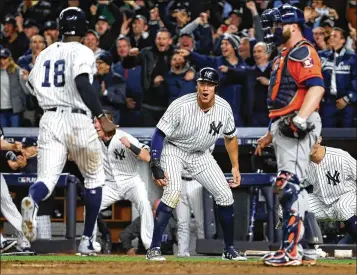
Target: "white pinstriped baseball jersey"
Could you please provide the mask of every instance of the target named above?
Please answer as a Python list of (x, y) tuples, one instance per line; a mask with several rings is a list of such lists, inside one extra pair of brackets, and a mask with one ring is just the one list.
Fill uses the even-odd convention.
[(341, 195), (345, 194), (350, 192), (356, 194), (356, 171), (357, 161), (347, 152), (340, 149), (329, 147), (325, 147), (326, 151), (325, 155), (321, 162), (317, 164), (311, 161), (308, 167), (308, 176), (307, 181), (313, 185), (313, 193), (322, 201), (326, 204), (330, 204), (333, 203), (339, 199)]
[[(139, 169), (137, 156), (119, 140), (123, 137), (127, 137), (131, 144), (132, 144), (139, 148), (144, 148), (149, 150), (148, 146), (139, 142), (136, 138), (129, 134), (123, 131), (118, 129), (115, 134), (112, 138), (107, 148), (108, 156), (108, 160), (104, 164), (106, 167), (109, 163), (113, 176), (119, 185), (121, 181), (129, 179), (138, 175), (138, 169)], [(105, 172), (108, 171), (109, 167), (105, 168)]]
[(215, 97), (215, 103), (211, 109), (206, 112), (202, 111), (197, 102), (197, 93), (191, 93), (181, 97), (172, 102), (163, 116), (157, 125), (158, 128), (165, 133), (166, 137), (165, 141), (170, 143), (186, 152), (203, 152), (207, 150), (220, 138), (222, 134), (229, 138), (235, 137), (236, 133), (234, 119), (231, 107), (227, 101), (217, 95)]
[(91, 83), (93, 80), (93, 76), (96, 72), (96, 66), (93, 52), (85, 46), (77, 42), (70, 42), (66, 43), (60, 42), (56, 42), (41, 52), (37, 58), (34, 66), (29, 76), (29, 80), (27, 86), (32, 94), (37, 97), (38, 102), (41, 108), (48, 109), (59, 106), (64, 107), (69, 107), (81, 109), (90, 113), (90, 111), (81, 98), (76, 86), (75, 81), (76, 76), (85, 73), (89, 75)]

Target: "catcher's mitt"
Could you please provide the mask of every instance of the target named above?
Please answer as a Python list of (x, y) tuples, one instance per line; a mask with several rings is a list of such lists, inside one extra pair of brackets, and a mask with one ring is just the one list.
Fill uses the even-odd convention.
[(303, 139), (307, 134), (308, 133), (312, 131), (315, 127), (313, 123), (309, 122), (303, 123), (306, 125), (303, 125), (293, 120), (296, 116), (295, 112), (294, 114), (290, 115), (287, 116), (281, 119), (278, 124), (279, 131), (285, 136), (291, 138)]

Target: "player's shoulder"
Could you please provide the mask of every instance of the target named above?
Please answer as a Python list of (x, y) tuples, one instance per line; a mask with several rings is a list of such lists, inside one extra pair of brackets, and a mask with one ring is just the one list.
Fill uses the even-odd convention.
[(218, 95), (216, 95), (215, 98), (215, 103), (217, 106), (217, 107), (225, 110), (229, 112), (231, 112), (231, 105), (223, 98)]
[(191, 93), (184, 95), (174, 100), (170, 105), (170, 110), (175, 110), (183, 108), (186, 106), (191, 105), (197, 103), (197, 94), (195, 93)]
[(340, 158), (338, 157), (343, 158), (349, 156), (350, 156), (350, 154), (342, 149), (338, 148), (330, 147), (326, 146), (325, 149), (326, 147), (326, 154), (331, 156), (333, 157)]
[(306, 40), (304, 40), (300, 42), (290, 51), (289, 55), (289, 59), (298, 62), (303, 62), (307, 60), (312, 57), (316, 57), (318, 55), (315, 48), (314, 47), (311, 43)]

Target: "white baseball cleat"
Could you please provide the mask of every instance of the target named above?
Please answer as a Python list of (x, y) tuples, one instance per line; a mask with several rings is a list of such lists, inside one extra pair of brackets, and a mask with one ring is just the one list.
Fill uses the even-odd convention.
[(86, 236), (82, 236), (80, 243), (78, 247), (78, 253), (75, 255), (86, 256), (97, 256), (97, 253), (100, 253), (101, 249), (101, 247), (99, 243), (92, 240), (93, 239)]
[(35, 241), (37, 236), (37, 225), (36, 218), (38, 210), (38, 207), (31, 197), (26, 197), (22, 200), (21, 205), (21, 211), (23, 220), (22, 221), (22, 229), (26, 238), (31, 242)]
[(146, 258), (147, 260), (156, 261), (165, 261), (166, 259), (162, 256), (161, 249), (157, 247), (154, 247), (147, 250)]
[(0, 253), (2, 253), (9, 250), (10, 248), (14, 247), (17, 243), (17, 241), (15, 240), (7, 240), (3, 241), (0, 245)]

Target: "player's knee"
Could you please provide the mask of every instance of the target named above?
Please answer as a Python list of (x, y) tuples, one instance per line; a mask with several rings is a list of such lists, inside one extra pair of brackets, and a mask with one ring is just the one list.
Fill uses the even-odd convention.
[(180, 199), (181, 193), (181, 191), (179, 190), (165, 190), (162, 199), (160, 200), (168, 206), (172, 208), (176, 208), (177, 205)]
[(298, 199), (298, 195), (300, 190), (299, 181), (296, 175), (286, 171), (280, 171), (277, 176), (276, 180), (274, 184), (274, 190), (278, 195), (279, 200), (282, 206), (284, 211), (290, 211), (290, 209), (295, 201)]
[(228, 206), (233, 204), (234, 202), (233, 195), (230, 189), (229, 189), (224, 192), (220, 193), (219, 195), (214, 198), (216, 202), (217, 205), (222, 206)]

